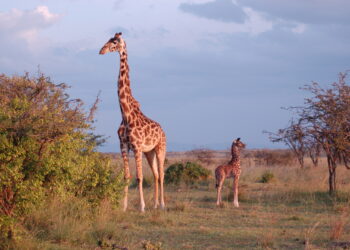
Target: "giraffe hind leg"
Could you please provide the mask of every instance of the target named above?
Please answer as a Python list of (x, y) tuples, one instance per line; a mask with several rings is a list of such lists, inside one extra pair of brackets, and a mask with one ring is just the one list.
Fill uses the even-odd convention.
[(145, 155), (148, 163), (153, 173), (154, 179), (154, 208), (157, 208), (159, 205), (158, 185), (159, 181), (159, 175), (157, 165), (157, 160), (156, 155), (154, 150), (153, 150), (149, 152), (145, 152)]
[(160, 204), (162, 209), (166, 208), (165, 207), (164, 196), (164, 166), (166, 150), (165, 141), (164, 143), (160, 143), (155, 149), (157, 159), (159, 175), (160, 193)]

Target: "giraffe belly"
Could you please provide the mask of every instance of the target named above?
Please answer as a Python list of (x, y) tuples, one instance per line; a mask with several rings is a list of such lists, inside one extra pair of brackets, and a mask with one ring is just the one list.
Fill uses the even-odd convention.
[(154, 145), (142, 145), (142, 152), (148, 152), (154, 149)]
[(234, 170), (233, 172), (232, 170), (230, 171), (226, 174), (226, 178), (234, 178), (235, 176)]

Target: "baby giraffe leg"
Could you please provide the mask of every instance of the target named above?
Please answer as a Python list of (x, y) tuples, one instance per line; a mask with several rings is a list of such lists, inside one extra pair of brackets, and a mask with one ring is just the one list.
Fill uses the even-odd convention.
[(238, 196), (238, 185), (239, 177), (237, 174), (234, 178), (233, 190), (234, 198), (233, 202), (234, 206), (235, 207), (239, 207)]
[(217, 193), (217, 200), (216, 205), (219, 206), (222, 202), (222, 198), (221, 191), (223, 186), (224, 180), (224, 178), (220, 178), (222, 179), (218, 180)]

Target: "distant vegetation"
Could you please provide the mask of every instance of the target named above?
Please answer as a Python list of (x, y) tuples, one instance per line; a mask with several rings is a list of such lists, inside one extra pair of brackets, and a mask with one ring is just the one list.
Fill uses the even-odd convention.
[(27, 75), (10, 77), (0, 74), (0, 214), (0, 242), (4, 244), (16, 237), (18, 225), (33, 209), (39, 207), (52, 198), (63, 200), (73, 197), (78, 197), (87, 201), (93, 207), (106, 198), (113, 204), (117, 205), (120, 197), (123, 184), (120, 173), (115, 171), (116, 167), (111, 165), (109, 158), (96, 151), (96, 146), (102, 142), (100, 137), (91, 134), (91, 123), (97, 103), (91, 108), (90, 113), (84, 112), (82, 100), (70, 98), (66, 91), (67, 87), (65, 84), (55, 84), (41, 73), (38, 77), (31, 77)]

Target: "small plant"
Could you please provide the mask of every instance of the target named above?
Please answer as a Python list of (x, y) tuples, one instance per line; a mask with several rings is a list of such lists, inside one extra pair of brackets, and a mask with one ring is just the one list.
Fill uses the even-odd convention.
[(169, 167), (165, 172), (165, 183), (170, 184), (178, 185), (182, 182), (183, 182), (187, 185), (192, 185), (200, 181), (207, 180), (211, 174), (211, 172), (207, 169), (203, 167), (199, 164), (191, 162), (186, 162), (186, 164), (180, 163), (176, 163), (170, 166)]
[(264, 249), (269, 249), (274, 248), (274, 239), (275, 241), (273, 234), (270, 232), (264, 232), (258, 240), (258, 246), (259, 246)]
[(181, 212), (185, 211), (186, 207), (186, 204), (183, 202), (179, 202), (175, 203), (173, 210), (173, 211), (177, 211)]
[(316, 229), (320, 223), (321, 222), (316, 222), (312, 227), (307, 229), (305, 233), (305, 248), (303, 249), (312, 249), (311, 245), (311, 241), (315, 234)]
[(161, 250), (162, 248), (162, 243), (160, 242), (155, 242), (155, 243), (148, 240), (146, 240), (142, 242), (142, 248), (146, 250)]
[(330, 238), (332, 240), (339, 240), (341, 237), (344, 231), (344, 229), (346, 222), (343, 220), (336, 220), (331, 223)]
[(269, 171), (265, 171), (262, 175), (260, 181), (262, 183), (271, 183), (275, 178), (273, 173)]
[(295, 215), (294, 216), (288, 217), (287, 220), (290, 221), (300, 221), (303, 219)]

